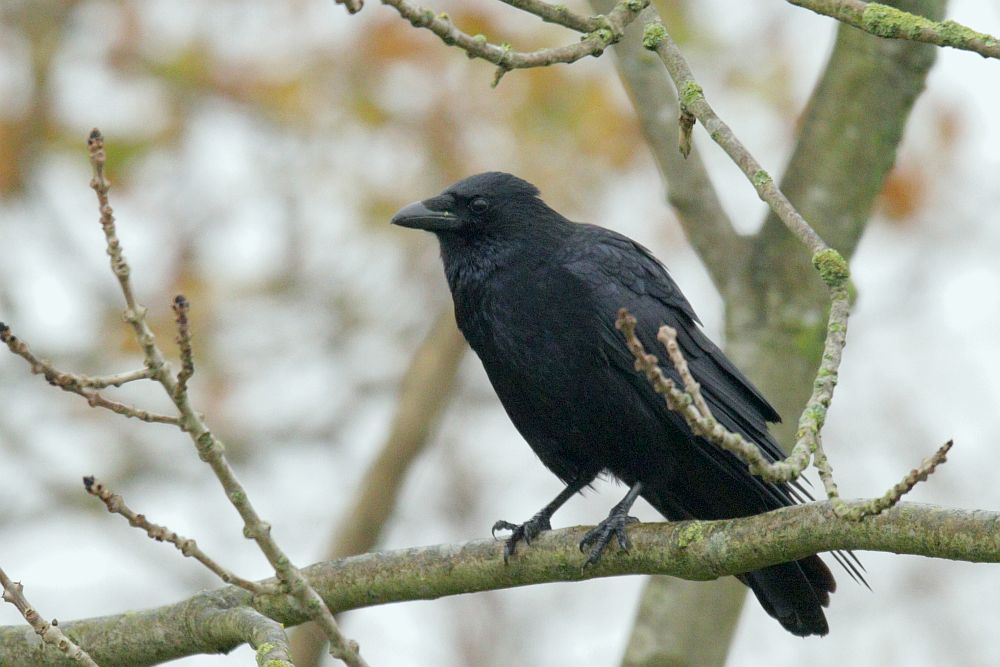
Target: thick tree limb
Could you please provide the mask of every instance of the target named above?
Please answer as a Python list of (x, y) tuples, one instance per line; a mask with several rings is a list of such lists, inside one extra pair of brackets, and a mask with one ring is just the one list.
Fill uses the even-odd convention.
[[(975, 562), (1000, 562), (1000, 512), (955, 509), (903, 502), (882, 514), (854, 522), (837, 518), (829, 501), (783, 508), (770, 513), (725, 521), (638, 524), (628, 529), (632, 545), (630, 552), (611, 551), (595, 566), (584, 568), (578, 544), (587, 527), (576, 527), (546, 532), (504, 566), (502, 547), (490, 539), (455, 545), (439, 545), (363, 555), (309, 566), (302, 571), (332, 610), (338, 611), (402, 601), (436, 599), (445, 596), (559, 581), (574, 581), (632, 574), (661, 574), (702, 581), (752, 570), (830, 550), (872, 550)], [(259, 612), (287, 626), (304, 622), (308, 616), (284, 594), (254, 598), (244, 590), (230, 587), (200, 594), (182, 602), (151, 610), (61, 624), (62, 629), (104, 667), (148, 665), (197, 653), (226, 651), (248, 640), (245, 626), (234, 621), (244, 618), (232, 610), (254, 605)], [(58, 651), (39, 653), (39, 639), (29, 627), (0, 627), (0, 664), (11, 667), (71, 664)]]
[(720, 667), (724, 665), (732, 643), (731, 639), (739, 620), (746, 598), (746, 587), (734, 578), (729, 577), (707, 582), (697, 582), (665, 577), (653, 577), (643, 591), (633, 629), (621, 663), (622, 667)]

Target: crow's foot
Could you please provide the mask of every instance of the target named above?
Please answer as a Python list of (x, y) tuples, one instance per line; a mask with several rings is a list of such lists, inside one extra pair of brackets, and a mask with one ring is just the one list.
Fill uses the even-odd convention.
[(531, 541), (540, 534), (551, 529), (549, 517), (539, 513), (529, 520), (521, 524), (514, 524), (500, 519), (493, 525), (492, 530), (493, 536), (499, 530), (508, 530), (512, 532), (511, 536), (505, 541), (503, 556), (506, 564), (510, 556), (515, 553), (516, 545), (520, 541), (530, 545)]
[(621, 510), (616, 506), (606, 519), (589, 531), (582, 539), (580, 543), (580, 550), (583, 551), (589, 548), (589, 554), (584, 566), (593, 565), (599, 562), (605, 549), (614, 537), (622, 550), (627, 552), (631, 545), (626, 532), (626, 525), (640, 522), (638, 518), (628, 515), (627, 508)]

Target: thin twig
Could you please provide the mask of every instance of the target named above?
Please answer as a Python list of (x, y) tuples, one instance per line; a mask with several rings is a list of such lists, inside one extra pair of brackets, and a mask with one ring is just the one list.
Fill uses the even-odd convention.
[(500, 0), (511, 6), (536, 15), (544, 21), (560, 25), (582, 33), (588, 33), (603, 27), (604, 23), (601, 17), (590, 17), (575, 13), (563, 4), (554, 4), (538, 0)]
[(270, 525), (260, 517), (224, 453), (225, 446), (210, 430), (203, 418), (194, 408), (187, 392), (178, 391), (178, 380), (172, 373), (146, 320), (146, 309), (136, 301), (130, 279), (130, 269), (124, 257), (115, 230), (113, 212), (108, 200), (110, 185), (104, 174), (106, 157), (103, 136), (95, 127), (88, 139), (89, 154), (94, 176), (90, 184), (97, 195), (112, 268), (117, 278), (127, 305), (124, 317), (131, 326), (143, 352), (146, 366), (154, 372), (153, 378), (162, 385), (180, 413), (180, 427), (193, 441), (200, 457), (210, 466), (223, 487), (229, 500), (244, 521), (244, 536), (254, 540), (273, 568), (278, 578), (312, 618), (317, 621), (330, 640), (330, 654), (354, 667), (366, 666), (359, 653), (357, 643), (342, 634), (327, 606), (271, 536)]
[(187, 392), (187, 383), (194, 372), (193, 354), (191, 336), (189, 327), (188, 316), (190, 305), (184, 295), (178, 294), (175, 298), (173, 306), (178, 332), (176, 340), (179, 347), (181, 359), (181, 369), (177, 375), (176, 382), (177, 386), (176, 391), (178, 396)]
[[(748, 464), (752, 473), (770, 482), (784, 482), (796, 479), (808, 464), (808, 459), (802, 464), (794, 465), (788, 461), (771, 462), (763, 454), (757, 445), (745, 439), (742, 435), (729, 431), (717, 422), (704, 400), (696, 400), (694, 394), (701, 395), (697, 384), (681, 389), (663, 372), (655, 355), (647, 353), (636, 333), (637, 319), (624, 309), (620, 309), (615, 326), (623, 334), (628, 348), (635, 359), (635, 368), (644, 374), (656, 392), (662, 395), (670, 409), (682, 415), (694, 433), (732, 453)], [(687, 369), (686, 361), (681, 357), (683, 368)], [(685, 374), (693, 382), (690, 371)], [(675, 353), (680, 354), (675, 344)]]
[(123, 416), (150, 423), (161, 423), (179, 427), (181, 423), (180, 417), (170, 416), (152, 412), (130, 405), (109, 399), (96, 392), (80, 391), (70, 388), (65, 389), (84, 396), (91, 407), (101, 407)]
[[(831, 465), (823, 447), (821, 434), (839, 376), (839, 368), (845, 346), (850, 304), (848, 292), (844, 285), (830, 289), (832, 299), (828, 320), (823, 352), (811, 395), (799, 418), (795, 444), (787, 459), (794, 465), (807, 465), (811, 455), (817, 468), (826, 493), (838, 512), (845, 512), (845, 506), (839, 495)], [(815, 257), (826, 257), (835, 251), (821, 253)], [(837, 253), (835, 257), (844, 262)]]
[[(671, 361), (681, 378), (684, 388), (692, 397), (694, 406), (703, 417), (711, 418), (712, 414), (702, 394), (700, 385), (695, 379), (691, 373), (685, 358), (677, 343), (677, 333), (675, 329), (664, 324), (658, 331), (657, 339), (665, 348)], [(630, 326), (634, 330), (634, 323)]]
[[(430, 30), (449, 46), (455, 46), (465, 51), (470, 58), (481, 58), (498, 66), (493, 85), (497, 85), (505, 73), (513, 69), (540, 67), (560, 63), (571, 63), (588, 56), (600, 56), (607, 47), (620, 39), (625, 28), (649, 2), (649, 0), (631, 0), (619, 2), (601, 21), (601, 27), (589, 32), (580, 40), (567, 45), (528, 52), (515, 51), (507, 44), (493, 44), (483, 35), (472, 36), (458, 29), (446, 14), (437, 14), (432, 10), (421, 7), (406, 0), (383, 0), (383, 4), (391, 6), (414, 26)], [(547, 14), (553, 21), (575, 30), (576, 21), (562, 22), (553, 14)], [(534, 6), (538, 3), (525, 3)]]
[(797, 211), (775, 184), (770, 176), (739, 140), (728, 126), (718, 116), (707, 102), (702, 87), (696, 82), (684, 57), (662, 23), (650, 22), (645, 26), (643, 43), (646, 48), (656, 52), (668, 70), (678, 92), (681, 108), (693, 114), (714, 140), (732, 159), (752, 183), (761, 199), (765, 201), (797, 237), (815, 254), (829, 249), (827, 245)]
[(91, 407), (101, 407), (121, 415), (152, 423), (162, 423), (179, 426), (180, 418), (151, 412), (107, 398), (89, 388), (98, 387), (119, 386), (125, 383), (152, 377), (152, 371), (147, 368), (115, 375), (94, 377), (59, 371), (49, 362), (34, 355), (25, 341), (14, 335), (7, 325), (0, 321), (0, 341), (7, 345), (11, 352), (25, 359), (29, 364), (31, 372), (43, 376), (49, 384), (68, 392), (77, 394), (85, 398)]
[(879, 37), (914, 41), (975, 52), (985, 57), (1000, 58), (1000, 41), (994, 36), (976, 31), (952, 20), (936, 21), (883, 4), (865, 2), (861, 0), (786, 0), (791, 4), (825, 15)]
[(55, 618), (50, 622), (44, 619), (31, 605), (23, 594), (23, 585), (19, 582), (12, 581), (0, 567), (0, 583), (3, 589), (2, 599), (15, 606), (27, 622), (42, 639), (44, 643), (54, 646), (64, 653), (67, 657), (87, 667), (98, 667), (97, 663), (79, 646), (66, 636), (58, 626), (58, 622)]
[(683, 390), (663, 372), (655, 355), (647, 353), (636, 333), (637, 320), (624, 309), (620, 309), (615, 326), (622, 332), (628, 348), (635, 359), (635, 369), (644, 373), (656, 392), (663, 396), (669, 408), (682, 416), (695, 434), (732, 453), (747, 464), (751, 473), (771, 482), (788, 482), (797, 478), (807, 467), (812, 456), (834, 510), (842, 518), (856, 520), (882, 512), (895, 504), (920, 481), (925, 481), (945, 459), (952, 444), (951, 440), (881, 497), (861, 504), (844, 502), (839, 496), (832, 470), (821, 443), (821, 432), (832, 393), (832, 386), (826, 387), (827, 366), (837, 366), (843, 343), (835, 333), (827, 336), (827, 346), (832, 349), (826, 351), (816, 383), (816, 389), (800, 420), (799, 435), (792, 454), (783, 461), (769, 462), (758, 446), (737, 433), (728, 430), (715, 419), (676, 341), (676, 330), (666, 325), (660, 327), (657, 338), (663, 344), (674, 367), (682, 381)]
[(142, 529), (152, 540), (171, 542), (184, 556), (194, 558), (214, 573), (226, 583), (234, 584), (256, 595), (274, 594), (278, 592), (277, 588), (242, 578), (226, 569), (203, 552), (194, 540), (181, 536), (164, 526), (152, 523), (142, 514), (137, 514), (127, 506), (121, 496), (112, 492), (108, 487), (91, 475), (83, 478), (85, 489), (89, 494), (98, 498), (103, 502), (109, 512), (123, 516), (131, 526)]
[(51, 363), (36, 356), (32, 353), (26, 342), (14, 335), (6, 324), (0, 322), (0, 341), (6, 344), (13, 353), (25, 359), (30, 364), (32, 373), (43, 375), (50, 384), (64, 388), (92, 388), (96, 389), (112, 387), (119, 387), (130, 382), (151, 378), (152, 372), (147, 368), (139, 369), (106, 376), (91, 376), (61, 371), (55, 368)]
[(358, 12), (362, 9), (363, 5), (363, 0), (335, 0), (336, 4), (344, 5), (347, 10), (350, 14), (354, 14)]
[(917, 483), (925, 481), (936, 469), (940, 465), (946, 462), (948, 453), (954, 442), (950, 440), (945, 443), (929, 457), (923, 460), (919, 466), (908, 473), (900, 482), (895, 485), (881, 497), (869, 500), (860, 504), (850, 505), (837, 513), (847, 519), (859, 519), (864, 517), (877, 515), (899, 503), (904, 495), (910, 491)]

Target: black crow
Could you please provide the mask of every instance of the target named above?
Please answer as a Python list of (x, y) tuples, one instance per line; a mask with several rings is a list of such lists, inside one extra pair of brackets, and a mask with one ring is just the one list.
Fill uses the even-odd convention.
[[(554, 500), (522, 525), (499, 520), (493, 528), (513, 531), (505, 546), (505, 558), (513, 553), (519, 540), (528, 541), (550, 527), (550, 518), (559, 507), (605, 472), (629, 486), (629, 493), (580, 544), (590, 550), (589, 562), (595, 562), (613, 537), (625, 548), (629, 508), (640, 495), (669, 520), (733, 518), (761, 513), (795, 503), (801, 490), (794, 486), (768, 483), (752, 475), (735, 456), (692, 434), (682, 417), (670, 410), (633, 365), (633, 358), (614, 324), (619, 307), (628, 309), (638, 320), (637, 333), (648, 350), (657, 350), (656, 331), (663, 322), (678, 330), (678, 341), (716, 419), (756, 444), (771, 461), (784, 456), (765, 424), (780, 417), (756, 388), (701, 331), (697, 315), (663, 265), (646, 248), (622, 235), (594, 225), (571, 222), (543, 202), (535, 186), (510, 174), (491, 172), (465, 178), (439, 195), (403, 208), (392, 218), (392, 224), (431, 231), (438, 237), (446, 276), (453, 297), (458, 326), (482, 362), (495, 391), (514, 424), (544, 464), (567, 485)], [(818, 555), (739, 575), (768, 613), (796, 636), (826, 635), (828, 626), (823, 610), (836, 586), (833, 576)], [(664, 371), (678, 378), (669, 364)]]

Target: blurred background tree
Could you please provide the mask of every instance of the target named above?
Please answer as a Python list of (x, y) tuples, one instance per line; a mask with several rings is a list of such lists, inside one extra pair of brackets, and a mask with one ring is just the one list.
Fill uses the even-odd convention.
[[(40, 353), (84, 373), (126, 367), (138, 352), (120, 321), (119, 297), (108, 274), (80, 142), (94, 124), (107, 134), (121, 236), (162, 340), (172, 338), (169, 300), (180, 290), (192, 301), (198, 373), (192, 387), (283, 544), (300, 563), (319, 559), (390, 431), (403, 369), (448, 302), (432, 240), (391, 230), (386, 222), (395, 209), (471, 172), (502, 168), (540, 184), (548, 202), (574, 219), (600, 222), (637, 238), (667, 262), (716, 339), (724, 338), (724, 305), (662, 196), (663, 190), (638, 119), (609, 58), (508, 74), (494, 91), (491, 65), (469, 60), (374, 4), (355, 17), (326, 1), (171, 3), (9, 0), (0, 11), (0, 320), (12, 322)], [(996, 506), (989, 443), (996, 416), (1000, 279), (995, 264), (1000, 131), (987, 112), (1000, 106), (991, 63), (970, 54), (942, 50), (853, 265), (859, 295), (844, 374), (826, 439), (848, 496), (879, 492), (927, 449), (954, 435), (960, 446), (946, 470), (914, 498), (977, 507)], [(46, 388), (11, 356), (0, 356), (0, 449), (6, 481), (0, 489), (0, 534), (7, 571), (31, 585), (32, 602), (63, 619), (167, 603), (215, 583), (207, 572), (108, 517), (79, 490), (79, 476), (97, 472), (143, 510), (198, 541), (246, 576), (267, 576), (267, 565), (244, 539), (213, 479), (175, 431), (111, 418)], [(626, 647), (641, 579), (550, 586), (362, 610), (342, 621), (372, 664), (616, 664)], [(830, 610), (832, 636), (819, 641), (795, 642), (754, 608), (741, 619), (727, 665), (808, 661), (818, 664), (994, 664), (1000, 657), (990, 637), (989, 571), (980, 566), (866, 556), (876, 594), (844, 584)], [(712, 2), (665, 2), (661, 8), (716, 107), (773, 174), (789, 160), (803, 108), (832, 45), (835, 23), (784, 4)], [(451, 403), (425, 452), (415, 460), (378, 546), (387, 548), (482, 537), (498, 516), (529, 516), (558, 486), (511, 427), (472, 357), (461, 364)], [(492, 2), (441, 2), (457, 25), (529, 48), (565, 41), (564, 32)], [(695, 137), (725, 209), (741, 232), (755, 232), (765, 209), (722, 154)], [(602, 487), (560, 512), (559, 523), (594, 523), (619, 492)], [(951, 2), (948, 15), (995, 35), (1000, 20), (997, 9), (968, 0)], [(191, 657), (182, 664), (246, 664), (243, 648), (227, 658)], [(160, 397), (130, 385), (122, 395), (155, 403)], [(21, 622), (5, 605), (0, 623)]]

